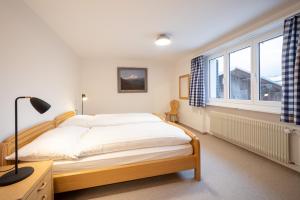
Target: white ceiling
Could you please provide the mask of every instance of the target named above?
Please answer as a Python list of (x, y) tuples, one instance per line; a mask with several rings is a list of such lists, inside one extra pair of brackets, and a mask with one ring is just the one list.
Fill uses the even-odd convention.
[[(296, 2), (299, 0), (24, 0), (78, 55), (84, 58), (105, 57), (148, 58), (158, 59), (165, 58), (170, 58), (190, 51), (214, 40), (221, 36), (277, 7), (287, 3)], [(158, 47), (154, 45), (154, 40), (159, 33), (167, 33), (172, 35), (172, 45), (165, 47)]]

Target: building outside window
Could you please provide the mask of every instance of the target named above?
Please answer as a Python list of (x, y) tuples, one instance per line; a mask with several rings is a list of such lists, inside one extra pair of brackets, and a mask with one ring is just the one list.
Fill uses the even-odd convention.
[(224, 98), (224, 58), (225, 57), (221, 56), (220, 57), (212, 59), (209, 62), (209, 68), (210, 78), (209, 76), (210, 82), (210, 97), (213, 98)]

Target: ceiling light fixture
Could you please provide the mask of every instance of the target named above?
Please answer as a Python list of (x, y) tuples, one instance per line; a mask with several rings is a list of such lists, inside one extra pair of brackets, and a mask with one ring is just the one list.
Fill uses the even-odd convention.
[(164, 34), (160, 34), (160, 36), (159, 34), (156, 40), (155, 43), (157, 46), (166, 46), (170, 44), (171, 42), (171, 41), (168, 35)]

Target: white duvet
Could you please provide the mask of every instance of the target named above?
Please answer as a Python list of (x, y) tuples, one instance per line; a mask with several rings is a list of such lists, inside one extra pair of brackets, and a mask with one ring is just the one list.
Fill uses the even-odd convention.
[[(152, 123), (140, 123), (112, 126), (108, 126), (88, 128), (77, 126), (69, 126), (56, 128), (48, 131), (43, 134), (30, 143), (19, 149), (19, 160), (24, 161), (56, 160), (74, 160), (93, 155), (98, 155), (115, 152), (156, 147), (161, 147), (188, 144), (192, 139), (184, 133), (184, 131), (176, 127), (163, 122), (154, 122)], [(14, 160), (14, 153), (6, 157), (7, 160)]]
[(72, 117), (68, 119), (59, 126), (59, 127), (72, 126), (80, 126), (92, 128), (92, 127), (105, 126), (111, 126), (129, 124), (141, 123), (158, 122), (162, 121), (160, 118), (152, 114), (148, 113), (123, 113), (119, 114), (100, 114), (92, 116), (86, 115), (77, 115)]
[(153, 147), (168, 146), (186, 144), (190, 142), (191, 138), (183, 132), (184, 131), (174, 126), (168, 124), (164, 122), (157, 122), (155, 123), (144, 123), (130, 124), (118, 126), (96, 127), (91, 128), (89, 132), (85, 133), (80, 142), (80, 157), (114, 152), (127, 150), (138, 149)]

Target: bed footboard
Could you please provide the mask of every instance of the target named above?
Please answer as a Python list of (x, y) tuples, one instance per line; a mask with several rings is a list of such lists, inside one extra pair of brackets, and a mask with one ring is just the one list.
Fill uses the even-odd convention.
[(191, 137), (192, 139), (191, 144), (193, 147), (194, 154), (195, 160), (194, 177), (195, 180), (200, 181), (201, 179), (201, 154), (200, 141), (198, 137), (191, 131), (187, 129), (182, 126), (172, 122), (166, 122), (181, 129), (185, 131), (185, 133)]
[(115, 166), (106, 168), (91, 170), (86, 170), (77, 172), (54, 175), (54, 187), (55, 193), (59, 193), (69, 191), (87, 188), (123, 182), (133, 180), (150, 177), (167, 174), (178, 172), (184, 170), (192, 169), (196, 168), (195, 159), (194, 154), (189, 156), (184, 156), (173, 158), (163, 159), (159, 160), (142, 162), (119, 166)]

